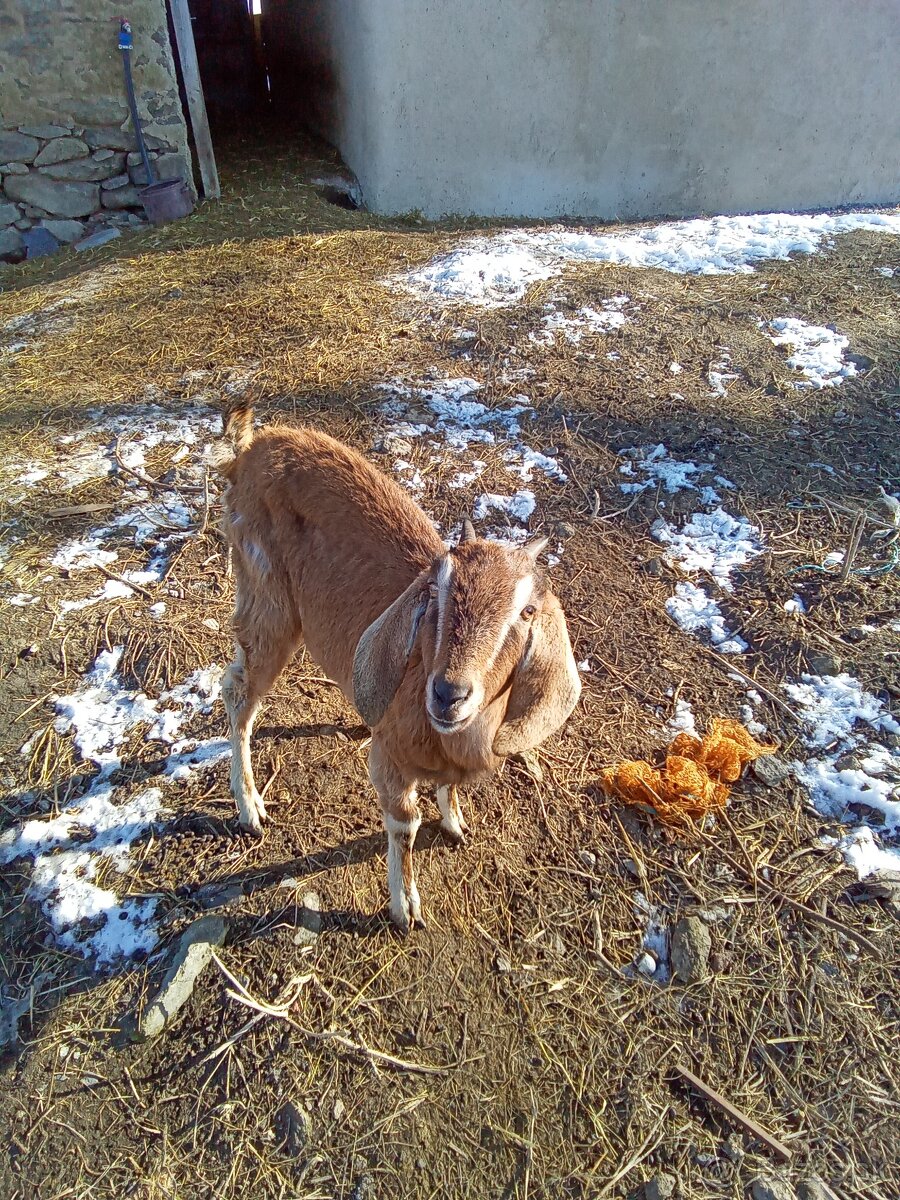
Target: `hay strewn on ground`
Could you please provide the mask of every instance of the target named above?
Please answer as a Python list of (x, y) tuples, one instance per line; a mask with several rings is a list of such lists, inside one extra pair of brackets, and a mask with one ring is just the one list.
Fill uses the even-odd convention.
[[(539, 522), (565, 545), (554, 576), (586, 674), (583, 703), (564, 733), (539, 752), (540, 781), (517, 762), (465, 802), (471, 844), (454, 853), (427, 821), (416, 847), (429, 931), (403, 942), (384, 927), (384, 849), (359, 720), (304, 656), (281, 679), (259, 722), (254, 753), (275, 819), (261, 843), (237, 835), (223, 768), (173, 796), (174, 816), (141, 845), (118, 889), (159, 898), (172, 939), (199, 912), (221, 908), (231, 925), (221, 964), (261, 1004), (295, 998), (288, 1021), (271, 1013), (240, 1034), (253, 1012), (227, 994), (239, 990), (218, 967), (204, 975), (184, 1019), (160, 1043), (131, 1046), (116, 1032), (156, 986), (164, 963), (103, 979), (52, 945), (16, 871), (4, 878), (3, 997), (31, 996), (22, 1052), (6, 1060), (0, 1109), (8, 1133), (0, 1189), (8, 1197), (525, 1197), (630, 1196), (658, 1170), (674, 1173), (683, 1197), (743, 1197), (752, 1179), (775, 1168), (768, 1151), (674, 1079), (674, 1064), (685, 1063), (793, 1150), (792, 1180), (817, 1172), (845, 1198), (886, 1200), (900, 1192), (896, 1123), (897, 914), (860, 896), (852, 874), (820, 838), (837, 830), (810, 807), (797, 783), (739, 782), (715, 827), (676, 832), (607, 800), (599, 784), (604, 766), (660, 753), (678, 699), (689, 700), (699, 720), (738, 715), (741, 693), (726, 662), (672, 625), (663, 606), (672, 578), (648, 532), (654, 517), (684, 504), (650, 490), (631, 502), (618, 491), (618, 449), (658, 441), (689, 456), (717, 448), (747, 515), (765, 530), (768, 550), (743, 572), (739, 596), (718, 599), (753, 648), (739, 667), (774, 695), (816, 654), (829, 655), (897, 708), (897, 577), (813, 578), (802, 622), (784, 612), (800, 567), (846, 545), (855, 504), (870, 504), (876, 479), (900, 480), (897, 282), (875, 274), (886, 244), (874, 234), (848, 235), (829, 254), (765, 265), (752, 275), (695, 279), (613, 266), (578, 267), (507, 309), (432, 312), (382, 281), (455, 242), (456, 233), (335, 210), (306, 185), (322, 163), (284, 156), (272, 169), (253, 162), (224, 171), (227, 201), (178, 226), (124, 240), (94, 256), (11, 269), (0, 313), (30, 345), (0, 364), (0, 453), (7, 464), (41, 456), (58, 434), (91, 424), (90, 410), (157, 404), (176, 413), (223, 399), (236, 373), (248, 373), (260, 417), (307, 420), (370, 451), (380, 431), (378, 383), (439, 373), (474, 376), (497, 405), (524, 391), (537, 410), (533, 445), (556, 447), (569, 483), (537, 486)], [(213, 502), (202, 530), (176, 554), (166, 582), (176, 589), (163, 622), (146, 615), (151, 594), (55, 621), (58, 599), (87, 595), (102, 579), (46, 577), (53, 547), (96, 526), (96, 515), (47, 516), (63, 505), (122, 504), (123, 480), (112, 474), (56, 495), (40, 488), (0, 510), (10, 548), (3, 588), (39, 594), (35, 607), (4, 609), (0, 704), (3, 716), (4, 825), (57, 807), (87, 773), (54, 725), (48, 697), (74, 685), (104, 647), (124, 644), (123, 676), (154, 697), (201, 664), (228, 661), (230, 598)], [(791, 312), (838, 326), (869, 361), (866, 374), (829, 392), (793, 392), (783, 355), (754, 335), (756, 321)], [(651, 914), (666, 923), (701, 912), (714, 944), (708, 972), (698, 983), (660, 985), (631, 970)], [(529, 342), (554, 291), (572, 308), (625, 292), (640, 310), (631, 324), (578, 345)], [(427, 511), (449, 526), (472, 494), (448, 489), (449, 468), (415, 447)], [(295, 937), (305, 892), (320, 895), (325, 927), (310, 945)], [(765, 720), (790, 760), (799, 735), (783, 709), (765, 699)], [(739, 380), (713, 399), (706, 372), (726, 345)], [(122, 771), (133, 781), (153, 779), (153, 752), (136, 736)], [(154, 479), (174, 469), (165, 446), (143, 468)], [(502, 465), (490, 458), (478, 490), (503, 487)], [(219, 709), (196, 726), (204, 737), (224, 730)], [(284, 1132), (288, 1101), (306, 1114), (309, 1122)], [(403, 1060), (392, 1067), (359, 1046)]]

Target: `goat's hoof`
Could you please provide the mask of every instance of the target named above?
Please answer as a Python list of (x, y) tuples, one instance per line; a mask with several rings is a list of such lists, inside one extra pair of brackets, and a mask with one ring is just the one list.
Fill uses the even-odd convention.
[(242, 831), (260, 837), (263, 833), (263, 822), (267, 819), (267, 815), (264, 803), (259, 794), (255, 792), (238, 801), (239, 815), (239, 823)]
[(452, 845), (461, 846), (467, 841), (468, 829), (464, 822), (452, 823), (442, 820), (441, 825), (441, 829), (446, 838)]

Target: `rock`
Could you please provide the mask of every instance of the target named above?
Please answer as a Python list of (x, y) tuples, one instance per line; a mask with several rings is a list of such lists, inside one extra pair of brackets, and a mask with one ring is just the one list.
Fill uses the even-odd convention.
[(564, 522), (559, 522), (555, 527), (556, 536), (561, 539), (568, 539), (575, 536), (577, 530), (571, 524)]
[(388, 436), (378, 440), (373, 447), (374, 453), (391, 454), (401, 458), (408, 459), (413, 451), (413, 443), (406, 438)]
[(35, 166), (40, 167), (59, 163), (87, 155), (89, 151), (88, 145), (80, 139), (69, 137), (61, 137), (49, 142), (33, 161)]
[(33, 221), (31, 218), (22, 216), (15, 223), (15, 228), (21, 231), (24, 231), (31, 228)]
[(0, 227), (5, 227), (15, 223), (20, 218), (21, 214), (17, 205), (10, 203), (6, 203), (0, 202)]
[(49, 215), (70, 218), (75, 218), (88, 215), (99, 209), (99, 187), (94, 183), (53, 180), (39, 172), (31, 172), (26, 176), (13, 176), (4, 181), (5, 190), (10, 198), (35, 205)]
[(109, 160), (105, 162), (98, 162), (91, 158), (80, 158), (40, 168), (42, 173), (54, 179), (63, 180), (101, 181), (106, 179), (114, 172), (114, 160)]
[(94, 249), (104, 245), (122, 235), (118, 229), (103, 229), (96, 232), (76, 243), (74, 247), (77, 252)]
[(659, 965), (657, 960), (653, 954), (645, 950), (635, 959), (635, 966), (638, 972), (644, 976), (651, 977), (655, 974)]
[(315, 943), (322, 929), (321, 904), (321, 899), (318, 893), (314, 891), (306, 891), (302, 898), (302, 909), (298, 915), (299, 925), (293, 937), (294, 944), (300, 946), (310, 946)]
[(140, 165), (142, 162), (142, 157), (139, 151), (132, 151), (127, 154), (126, 162), (129, 167)]
[(91, 157), (96, 161), (102, 162), (110, 159), (116, 157), (116, 152), (109, 148), (104, 147), (93, 152)]
[(105, 180), (101, 185), (102, 190), (115, 190), (127, 186), (130, 181), (128, 173), (121, 173)]
[(22, 240), (22, 235), (15, 227), (10, 227), (0, 232), (0, 258), (14, 257), (18, 256), (21, 257), (24, 252), (24, 244)]
[(38, 226), (24, 233), (23, 240), (26, 250), (26, 259), (33, 259), (57, 252), (60, 248), (60, 244), (50, 231), (42, 227)]
[(7, 1000), (0, 1007), (0, 1052), (10, 1047), (15, 1048), (19, 1042), (18, 1024), (22, 1017), (31, 1010), (31, 996), (27, 995), (18, 1001)]
[(136, 1029), (138, 1041), (157, 1037), (171, 1024), (178, 1012), (191, 997), (198, 977), (210, 961), (214, 948), (223, 944), (227, 930), (226, 922), (220, 916), (208, 915), (194, 921), (183, 933), (171, 965), (156, 995), (144, 1010)]
[(364, 1174), (356, 1179), (348, 1196), (348, 1200), (376, 1200), (376, 1194), (374, 1181), (372, 1176), (368, 1174)]
[[(151, 164), (156, 180), (179, 179), (188, 181), (187, 167), (181, 155), (176, 153), (159, 154)], [(147, 186), (147, 176), (141, 162), (131, 167), (131, 179), (138, 186)]]
[(68, 127), (52, 124), (41, 124), (30, 126), (19, 126), (19, 132), (28, 136), (46, 140), (54, 139), (69, 136), (71, 131)]
[(685, 983), (694, 983), (706, 976), (712, 944), (710, 932), (706, 925), (697, 916), (689, 916), (678, 920), (671, 933), (671, 958), (673, 974)]
[(40, 143), (37, 138), (16, 132), (10, 131), (0, 132), (0, 160), (7, 161), (17, 161), (23, 163), (31, 163), (40, 151)]
[(771, 1176), (769, 1177), (758, 1177), (752, 1181), (751, 1188), (752, 1200), (796, 1200), (796, 1194), (787, 1181), (781, 1178)]
[(588, 870), (594, 870), (597, 864), (597, 860), (596, 856), (593, 852), (585, 850), (578, 851), (578, 858), (583, 867)]
[(274, 1130), (277, 1147), (284, 1153), (295, 1158), (309, 1145), (312, 1135), (312, 1125), (310, 1116), (303, 1107), (291, 1101), (286, 1101), (275, 1115)]
[(817, 1176), (810, 1176), (799, 1182), (796, 1189), (797, 1200), (837, 1200), (836, 1193)]
[(104, 126), (104, 127), (84, 129), (84, 140), (91, 149), (108, 149), (127, 151), (133, 150), (135, 146), (135, 137), (130, 130), (124, 131), (117, 127)]
[(660, 577), (663, 573), (663, 560), (658, 556), (640, 563), (640, 570), (652, 577)]
[(645, 1200), (669, 1200), (674, 1194), (677, 1183), (676, 1177), (666, 1172), (661, 1172), (652, 1179), (644, 1184), (644, 1192)]
[(861, 801), (853, 801), (848, 806), (848, 812), (852, 813), (855, 819), (872, 827), (880, 827), (886, 824), (886, 816), (885, 812)]
[(137, 189), (132, 186), (124, 186), (118, 189), (102, 191), (101, 202), (103, 207), (115, 209), (141, 206), (141, 200)]
[(62, 243), (71, 243), (76, 241), (84, 234), (85, 226), (82, 222), (71, 220), (61, 220), (45, 219), (42, 223), (43, 227)]
[(29, 168), (26, 164), (19, 162), (9, 162), (0, 166), (0, 174), (7, 175), (21, 175), (28, 174)]
[(810, 673), (822, 676), (840, 674), (842, 670), (842, 660), (839, 656), (828, 653), (815, 653), (807, 654), (806, 660)]
[(775, 755), (764, 755), (754, 761), (752, 765), (752, 770), (756, 779), (767, 787), (776, 787), (783, 783), (792, 773), (792, 767), (781, 758)]

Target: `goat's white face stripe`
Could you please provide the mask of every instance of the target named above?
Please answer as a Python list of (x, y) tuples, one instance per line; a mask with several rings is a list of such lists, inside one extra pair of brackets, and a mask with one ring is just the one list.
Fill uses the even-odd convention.
[(435, 653), (436, 657), (440, 652), (444, 636), (444, 626), (448, 606), (446, 602), (454, 572), (452, 558), (447, 554), (440, 562), (436, 576), (437, 594), (437, 632)]
[(533, 576), (529, 575), (517, 581), (510, 611), (498, 635), (492, 654), (483, 669), (484, 675), (488, 672), (496, 660), (514, 623), (519, 617), (522, 611), (532, 598), (534, 586)]

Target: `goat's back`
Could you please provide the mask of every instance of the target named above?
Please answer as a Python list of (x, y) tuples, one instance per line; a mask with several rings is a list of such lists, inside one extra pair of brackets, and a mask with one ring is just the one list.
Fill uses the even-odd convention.
[(235, 553), (239, 597), (270, 605), (274, 615), (290, 610), (299, 625), (311, 656), (351, 697), (353, 652), (363, 631), (446, 547), (423, 512), (402, 488), (371, 465), (362, 455), (323, 433), (307, 428), (276, 426), (261, 430), (225, 469), (230, 485), (227, 495), (226, 532)]

